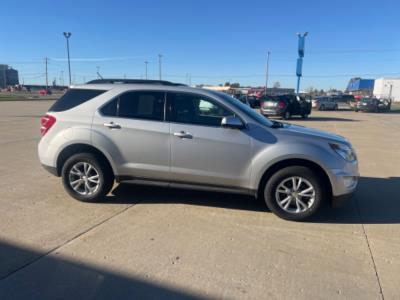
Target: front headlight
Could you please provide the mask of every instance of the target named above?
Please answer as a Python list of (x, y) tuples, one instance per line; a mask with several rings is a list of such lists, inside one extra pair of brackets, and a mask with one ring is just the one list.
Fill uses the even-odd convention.
[(351, 162), (355, 161), (357, 158), (355, 152), (352, 148), (347, 145), (343, 144), (329, 143), (330, 147), (345, 160)]

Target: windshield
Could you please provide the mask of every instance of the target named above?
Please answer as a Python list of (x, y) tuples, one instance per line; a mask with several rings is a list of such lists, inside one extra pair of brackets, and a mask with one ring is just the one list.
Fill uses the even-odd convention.
[(209, 91), (212, 93), (222, 98), (237, 108), (242, 112), (252, 119), (261, 124), (269, 127), (273, 126), (273, 122), (271, 121), (267, 118), (258, 113), (249, 106), (245, 104), (244, 104), (239, 100), (224, 93), (215, 91)]

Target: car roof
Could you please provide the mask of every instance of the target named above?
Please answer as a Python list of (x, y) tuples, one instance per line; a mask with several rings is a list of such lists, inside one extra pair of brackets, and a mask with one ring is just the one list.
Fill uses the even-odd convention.
[(121, 92), (139, 90), (162, 91), (169, 91), (193, 93), (203, 94), (203, 95), (211, 97), (218, 95), (220, 93), (202, 88), (197, 88), (188, 86), (181, 84), (173, 84), (175, 83), (167, 84), (161, 84), (156, 81), (146, 82), (142, 79), (143, 83), (119, 83), (121, 82), (113, 83), (95, 83), (89, 82), (85, 84), (73, 85), (70, 86), (70, 89), (85, 89), (100, 90), (109, 91), (113, 90), (119, 93)]

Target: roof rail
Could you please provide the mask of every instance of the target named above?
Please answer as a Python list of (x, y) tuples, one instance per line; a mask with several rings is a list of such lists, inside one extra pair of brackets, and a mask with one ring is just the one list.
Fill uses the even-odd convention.
[(160, 85), (179, 86), (184, 86), (184, 84), (179, 83), (175, 83), (167, 81), (159, 80), (129, 79), (95, 79), (97, 80), (92, 80), (86, 83), (89, 84), (151, 84)]

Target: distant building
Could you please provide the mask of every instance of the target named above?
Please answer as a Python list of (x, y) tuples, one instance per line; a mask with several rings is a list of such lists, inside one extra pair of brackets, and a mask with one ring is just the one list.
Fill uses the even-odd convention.
[(18, 71), (8, 66), (9, 65), (0, 64), (0, 88), (5, 88), (9, 86), (12, 86), (20, 84), (19, 83)]
[(373, 79), (352, 78), (349, 82), (346, 91), (353, 95), (372, 96), (374, 88), (374, 79)]
[(217, 86), (206, 85), (202, 86), (202, 88), (211, 90), (218, 91), (227, 92), (231, 90), (231, 87), (229, 86)]
[(291, 88), (283, 88), (277, 87), (273, 87), (271, 88), (267, 88), (266, 93), (268, 95), (274, 96), (275, 95), (289, 94), (293, 94), (295, 93), (295, 89)]
[(373, 95), (378, 98), (384, 98), (388, 99), (390, 98), (394, 101), (400, 101), (400, 78), (380, 78), (375, 80), (374, 90), (373, 91)]

